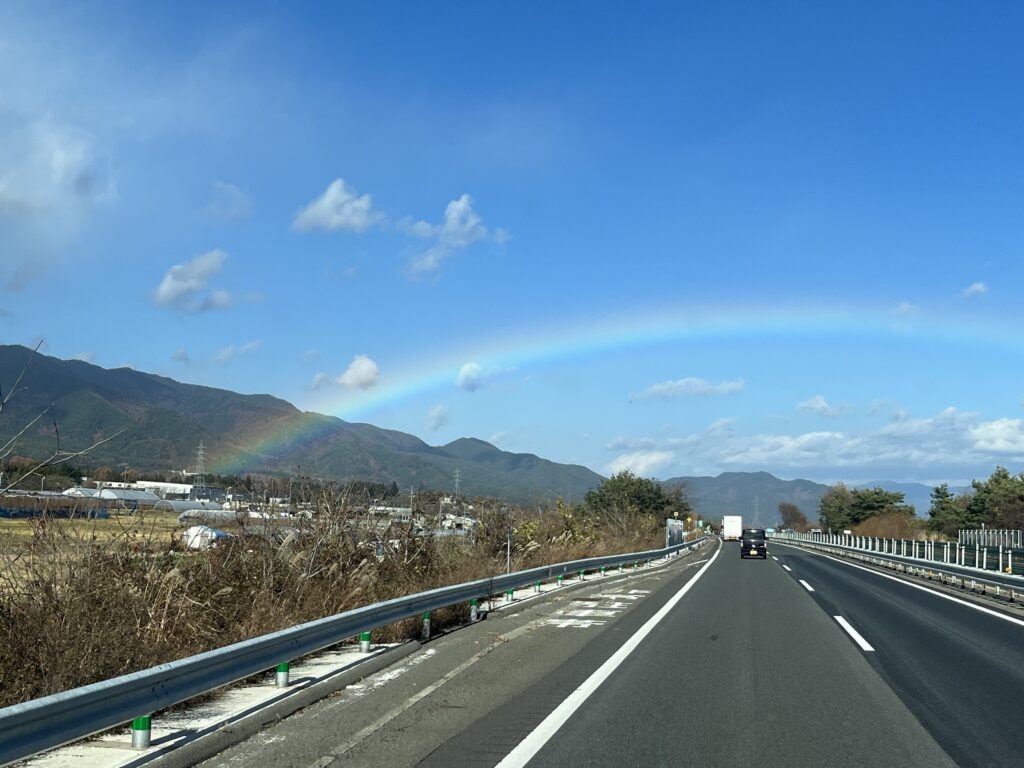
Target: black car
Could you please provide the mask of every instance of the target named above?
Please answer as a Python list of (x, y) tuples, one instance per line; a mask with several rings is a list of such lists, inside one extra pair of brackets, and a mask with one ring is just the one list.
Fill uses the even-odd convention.
[(756, 557), (763, 559), (767, 559), (766, 536), (764, 528), (744, 528), (740, 537), (741, 558)]

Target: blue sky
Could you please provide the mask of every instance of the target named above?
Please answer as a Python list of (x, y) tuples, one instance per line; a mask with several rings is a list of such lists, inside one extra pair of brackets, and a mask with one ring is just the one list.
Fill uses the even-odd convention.
[(10, 344), (46, 339), (47, 353), (113, 367), (125, 364), (190, 382), (277, 395), (306, 408), (418, 434), (435, 445), (466, 435), (607, 472), (626, 467), (657, 477), (754, 469), (821, 480), (963, 480), (1024, 462), (1021, 299), (1024, 241), (1024, 59), (1017, 35), (1024, 13), (1015, 3), (493, 4), (268, 4), (6, 3), (0, 13), (0, 329)]

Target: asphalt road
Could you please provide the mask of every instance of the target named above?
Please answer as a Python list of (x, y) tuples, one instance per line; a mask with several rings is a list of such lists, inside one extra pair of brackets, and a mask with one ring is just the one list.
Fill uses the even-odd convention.
[[(986, 570), (947, 563), (940, 560), (929, 560), (882, 552), (875, 553), (870, 551), (857, 549), (853, 551), (871, 555), (876, 554), (880, 557), (895, 560), (920, 567), (931, 567), (971, 578), (1004, 584), (1008, 587), (1024, 591), (1024, 576), (1001, 573), (993, 564), (998, 563), (998, 552), (990, 552), (989, 563), (990, 567)], [(1015, 571), (1021, 567), (1022, 563), (1021, 559), (1018, 555), (1015, 559)], [(776, 540), (776, 543), (784, 544), (784, 540)]]
[(844, 615), (875, 649), (868, 661), (959, 766), (1024, 765), (1024, 733), (1020, 727), (1020, 714), (1024, 707), (1024, 623), (1002, 611), (986, 602), (987, 613), (968, 606), (976, 604), (940, 596), (931, 590), (916, 589), (900, 581), (790, 547), (776, 547), (772, 552), (815, 588), (812, 598), (828, 613)]
[(1015, 722), (1024, 702), (1024, 627), (893, 579), (791, 547), (771, 546), (772, 560), (739, 560), (738, 545), (730, 542), (709, 562), (718, 545), (629, 581), (596, 583), (554, 599), (531, 602), (435, 642), (381, 679), (310, 708), (207, 763), (212, 768), (259, 764), (318, 766), (422, 765), (426, 766), (563, 765), (768, 766), (984, 766), (1024, 764), (1024, 737)]

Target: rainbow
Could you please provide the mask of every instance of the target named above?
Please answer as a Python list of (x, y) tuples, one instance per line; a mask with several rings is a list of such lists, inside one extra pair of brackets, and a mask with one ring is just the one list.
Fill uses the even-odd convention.
[[(606, 315), (597, 320), (579, 320), (558, 325), (538, 325), (499, 337), (477, 339), (448, 349), (442, 354), (411, 362), (394, 371), (384, 371), (378, 384), (365, 391), (342, 391), (316, 409), (348, 421), (415, 396), (451, 389), (462, 365), (473, 361), (486, 371), (524, 370), (636, 348), (649, 348), (689, 342), (756, 340), (853, 342), (872, 341), (937, 344), (1024, 351), (1024, 341), (1013, 327), (981, 323), (961, 318), (901, 317), (884, 308), (842, 307), (789, 309), (747, 307), (740, 311), (707, 309), (683, 311), (678, 307), (628, 314)], [(214, 462), (220, 471), (236, 471), (249, 455), (271, 456), (284, 448), (315, 440), (321, 430), (310, 426), (304, 431), (291, 424), (255, 432), (245, 437), (246, 450)]]

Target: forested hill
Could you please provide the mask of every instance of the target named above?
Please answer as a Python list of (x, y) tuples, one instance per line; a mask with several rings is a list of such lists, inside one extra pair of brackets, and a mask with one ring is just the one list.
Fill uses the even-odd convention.
[(402, 488), (451, 489), (454, 470), (460, 468), (462, 489), (466, 495), (486, 495), (525, 503), (558, 497), (577, 499), (601, 482), (601, 476), (583, 466), (560, 464), (529, 454), (507, 453), (480, 439), (463, 438), (435, 447), (412, 435), (297, 409), (293, 404), (266, 394), (245, 395), (221, 389), (181, 383), (172, 379), (127, 368), (106, 369), (82, 361), (61, 359), (33, 353), (23, 346), (0, 346), (0, 382), (5, 396), (29, 359), (29, 364), (17, 392), (0, 414), (0, 436), (4, 442), (50, 405), (50, 411), (18, 440), (17, 455), (44, 456), (54, 449), (56, 421), (62, 449), (78, 449), (124, 429), (123, 434), (97, 448), (82, 464), (128, 466), (137, 471), (192, 469), (200, 440), (205, 444), (208, 471), (237, 473), (256, 472), (291, 474), (300, 470), (327, 478), (397, 482)]

